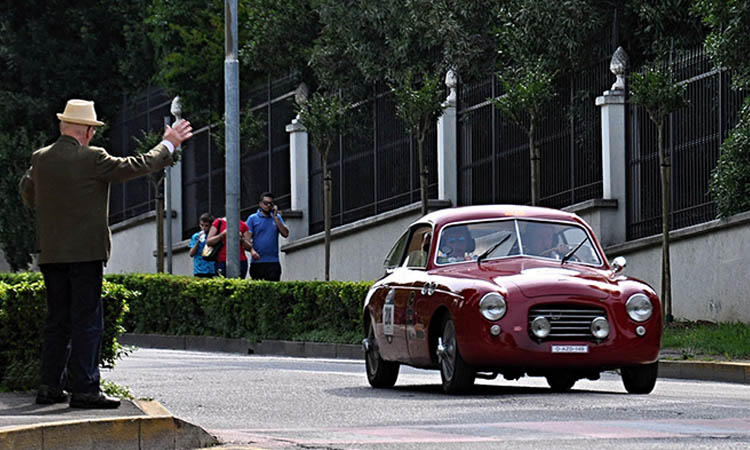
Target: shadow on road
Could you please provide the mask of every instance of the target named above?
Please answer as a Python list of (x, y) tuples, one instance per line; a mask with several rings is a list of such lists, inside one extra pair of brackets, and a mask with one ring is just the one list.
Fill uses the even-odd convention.
[(589, 395), (628, 395), (624, 392), (606, 392), (572, 388), (569, 392), (555, 392), (548, 388), (521, 386), (504, 386), (477, 384), (467, 393), (462, 395), (450, 395), (443, 392), (439, 384), (421, 384), (419, 385), (398, 385), (389, 389), (377, 389), (367, 386), (350, 387), (326, 390), (326, 392), (339, 397), (352, 398), (376, 398), (381, 400), (385, 399), (420, 398), (420, 400), (449, 401), (458, 398), (466, 399), (526, 395), (564, 395), (585, 393)]

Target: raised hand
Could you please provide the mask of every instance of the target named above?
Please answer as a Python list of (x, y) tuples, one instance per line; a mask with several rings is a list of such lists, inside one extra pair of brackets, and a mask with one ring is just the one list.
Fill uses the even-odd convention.
[(193, 136), (191, 122), (181, 119), (172, 127), (167, 125), (164, 133), (163, 138), (171, 142), (176, 148), (184, 141), (192, 137)]

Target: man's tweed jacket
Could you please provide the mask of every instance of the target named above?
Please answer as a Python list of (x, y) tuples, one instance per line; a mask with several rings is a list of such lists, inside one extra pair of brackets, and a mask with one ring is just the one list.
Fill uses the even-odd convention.
[(109, 195), (110, 183), (123, 181), (151, 173), (170, 164), (172, 159), (169, 149), (161, 143), (144, 155), (125, 157), (115, 157), (108, 154), (103, 148), (83, 146), (73, 137), (62, 134), (56, 143), (33, 152), (31, 166), (21, 179), (20, 189), (24, 202), (35, 209), (38, 264), (95, 261), (107, 261), (110, 255), (111, 235), (108, 225)]

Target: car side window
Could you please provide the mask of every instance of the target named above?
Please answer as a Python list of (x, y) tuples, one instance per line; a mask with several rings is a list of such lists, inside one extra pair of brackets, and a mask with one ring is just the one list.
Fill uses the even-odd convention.
[(426, 268), (428, 259), (432, 237), (432, 228), (428, 225), (416, 227), (412, 233), (408, 245), (406, 265), (407, 267), (416, 268)]
[(401, 235), (401, 236), (395, 243), (385, 259), (384, 264), (386, 270), (393, 269), (400, 266), (404, 256), (404, 252), (406, 247), (407, 242), (407, 238), (409, 234), (408, 231)]

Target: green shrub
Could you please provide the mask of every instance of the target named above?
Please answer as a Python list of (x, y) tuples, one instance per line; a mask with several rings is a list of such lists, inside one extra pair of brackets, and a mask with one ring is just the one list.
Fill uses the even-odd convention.
[(747, 98), (739, 114), (739, 122), (721, 146), (721, 154), (716, 167), (712, 173), (710, 188), (711, 193), (716, 202), (718, 217), (727, 217), (741, 212), (750, 210), (750, 98)]
[(130, 313), (127, 317), (125, 327), (130, 332), (176, 335), (198, 335), (257, 340), (267, 339), (310, 340), (332, 342), (358, 342), (362, 333), (362, 304), (371, 282), (333, 282), (311, 281), (270, 282), (219, 278), (206, 279), (158, 274), (128, 274), (124, 275), (108, 275), (107, 279), (143, 294), (130, 302)]
[[(5, 282), (0, 282), (0, 390), (24, 390), (34, 388), (39, 384), (41, 351), (44, 322), (46, 314), (46, 291), (43, 283), (38, 275), (19, 274), (14, 277), (5, 277)], [(104, 331), (100, 362), (101, 366), (112, 367), (122, 350), (117, 341), (117, 337), (122, 331), (122, 321), (127, 308), (127, 303), (135, 298), (136, 294), (120, 286), (104, 281), (102, 295), (103, 299)]]

